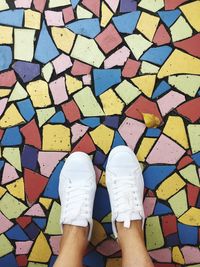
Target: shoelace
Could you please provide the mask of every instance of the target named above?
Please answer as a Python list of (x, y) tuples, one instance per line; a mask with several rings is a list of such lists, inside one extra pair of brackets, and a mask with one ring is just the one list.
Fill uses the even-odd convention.
[(74, 187), (68, 186), (66, 192), (66, 207), (65, 211), (67, 211), (65, 215), (70, 217), (72, 221), (78, 217), (82, 219), (87, 219), (89, 212), (89, 198), (88, 194), (89, 194), (88, 186), (84, 186)]
[(121, 179), (119, 180), (114, 179), (114, 184), (113, 191), (115, 207), (115, 212), (118, 214), (123, 213), (125, 214), (124, 227), (128, 228), (130, 227), (131, 219), (131, 214), (134, 212), (142, 212), (142, 204), (140, 200), (139, 199), (139, 194), (138, 189), (135, 183), (134, 179), (133, 178), (129, 176), (121, 177)]

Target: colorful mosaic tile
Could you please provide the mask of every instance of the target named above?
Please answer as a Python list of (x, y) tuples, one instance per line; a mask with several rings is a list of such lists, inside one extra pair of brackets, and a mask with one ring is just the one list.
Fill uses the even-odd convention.
[(136, 154), (143, 170), (145, 186), (144, 208), (146, 217), (145, 228), (145, 241), (155, 267), (200, 267), (199, 245), (200, 239), (200, 108), (200, 1), (196, 0), (23, 0), (9, 1), (0, 0), (0, 181), (0, 267), (52, 267), (59, 252), (60, 232), (59, 222), (60, 204), (58, 196), (59, 175), (66, 157), (73, 151), (83, 151), (91, 155), (96, 171), (98, 184), (94, 208), (94, 231), (89, 249), (84, 259), (84, 265), (90, 267), (121, 267), (120, 249), (111, 232), (111, 218), (109, 201), (105, 181), (105, 167), (108, 154), (113, 147), (126, 144), (132, 148)]

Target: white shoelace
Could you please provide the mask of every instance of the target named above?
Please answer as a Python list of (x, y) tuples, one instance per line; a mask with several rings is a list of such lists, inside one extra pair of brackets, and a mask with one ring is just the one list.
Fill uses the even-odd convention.
[(124, 220), (124, 227), (129, 228), (130, 226), (131, 220), (131, 216), (134, 212), (138, 213), (142, 212), (142, 204), (139, 198), (139, 194), (138, 189), (132, 176), (126, 176), (125, 177), (121, 177), (120, 180), (118, 180), (114, 179), (113, 193), (115, 206), (114, 207), (116, 213), (118, 214), (123, 213), (125, 217)]
[(68, 216), (72, 221), (78, 218), (87, 220), (89, 213), (89, 195), (88, 185), (86, 186), (87, 185), (81, 186), (81, 185), (77, 187), (67, 187), (66, 192), (65, 210), (65, 214), (66, 218)]

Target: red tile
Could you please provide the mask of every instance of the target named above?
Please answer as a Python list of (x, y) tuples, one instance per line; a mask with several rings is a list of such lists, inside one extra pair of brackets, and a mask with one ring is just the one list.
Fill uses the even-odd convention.
[(8, 71), (0, 74), (0, 86), (5, 87), (10, 87), (14, 86), (14, 85), (16, 82), (16, 80), (17, 82), (15, 73), (12, 69), (11, 71)]
[(164, 263), (154, 263), (154, 267), (181, 267), (181, 265), (174, 264)]
[(132, 60), (133, 59), (128, 59), (123, 69), (122, 74), (123, 77), (130, 78), (135, 77), (140, 67), (141, 63), (140, 61)]
[(76, 103), (72, 100), (71, 101), (61, 105), (64, 113), (67, 120), (71, 123), (75, 121), (80, 120), (81, 116), (80, 111)]
[(199, 58), (200, 56), (200, 33), (199, 33), (195, 35), (190, 38), (177, 42), (174, 43), (174, 46), (182, 49), (189, 53), (189, 54)]
[(26, 226), (30, 224), (32, 220), (32, 218), (31, 217), (23, 216), (18, 218), (17, 217), (16, 221), (23, 229), (27, 227)]
[(162, 23), (158, 28), (153, 39), (153, 42), (159, 46), (162, 45), (170, 43), (171, 39), (171, 38), (164, 25)]
[(108, 53), (118, 46), (122, 42), (122, 38), (121, 37), (115, 28), (112, 24), (109, 24), (96, 38), (96, 40), (102, 50), (106, 53)]
[(165, 10), (173, 10), (175, 9), (182, 4), (186, 2), (188, 2), (188, 0), (165, 0)]
[(153, 114), (158, 117), (161, 121), (163, 120), (158, 108), (157, 104), (154, 102), (141, 95), (133, 102), (133, 103), (125, 112), (125, 114), (129, 117), (136, 119), (141, 120), (143, 121), (143, 117), (141, 113), (148, 113)]
[(61, 11), (63, 12), (64, 22), (67, 23), (75, 19), (74, 12), (72, 6), (65, 8)]
[(81, 62), (77, 60), (75, 60), (71, 70), (71, 74), (75, 76), (84, 75), (90, 74), (92, 68), (91, 66)]
[(24, 136), (25, 138), (25, 144), (28, 144), (33, 146), (39, 149), (41, 149), (41, 138), (39, 130), (37, 125), (35, 121), (35, 119), (34, 119), (31, 121), (23, 127), (20, 130)]
[(100, 16), (100, 0), (94, 0), (96, 1), (92, 0), (83, 0), (82, 3), (85, 7), (88, 7), (86, 8), (98, 17)]
[(200, 118), (200, 97), (196, 97), (198, 98), (193, 99), (182, 104), (176, 109), (179, 114), (183, 116), (187, 119), (191, 121), (193, 123), (199, 120)]
[(33, 3), (36, 10), (42, 13), (43, 13), (45, 7), (46, 1), (47, 0), (33, 0)]
[(195, 207), (196, 205), (196, 204), (200, 190), (200, 188), (199, 188), (196, 186), (189, 183), (187, 183), (187, 194), (188, 202), (190, 207)]
[(186, 155), (188, 156), (183, 156), (178, 163), (177, 168), (177, 170), (181, 170), (183, 168), (187, 166), (193, 162), (193, 160), (190, 156)]
[(25, 191), (27, 198), (28, 203), (32, 204), (37, 201), (37, 200), (40, 196), (48, 182), (48, 179), (44, 176), (32, 171), (33, 170), (25, 169), (24, 170), (24, 177), (25, 187)]
[(4, 130), (0, 129), (0, 141), (2, 139), (4, 132)]
[(25, 267), (29, 264), (28, 263), (27, 255), (20, 255), (16, 256), (16, 259), (18, 267)]
[(175, 215), (167, 215), (162, 217), (162, 226), (163, 232), (165, 237), (169, 235), (177, 232), (177, 219)]
[(81, 139), (75, 147), (74, 146), (73, 152), (77, 151), (81, 151), (89, 154), (95, 151), (96, 149), (96, 148), (89, 134), (86, 133)]

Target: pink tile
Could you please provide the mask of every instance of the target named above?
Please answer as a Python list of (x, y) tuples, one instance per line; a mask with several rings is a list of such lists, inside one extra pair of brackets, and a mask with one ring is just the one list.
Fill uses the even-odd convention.
[(62, 10), (64, 18), (64, 22), (67, 23), (75, 19), (73, 8), (71, 7), (72, 6), (65, 8)]
[(156, 202), (156, 198), (154, 197), (146, 197), (144, 200), (143, 206), (144, 206), (145, 217), (147, 218), (149, 216), (153, 214), (154, 209)]
[(13, 224), (10, 220), (9, 220), (0, 212), (0, 234), (4, 233), (5, 232), (14, 225)]
[(52, 172), (59, 162), (61, 160), (68, 154), (64, 152), (46, 152), (40, 151), (38, 155), (38, 161), (40, 166), (40, 170), (41, 174), (47, 177), (49, 177), (52, 173)]
[(144, 132), (146, 128), (145, 124), (138, 121), (134, 119), (128, 118), (126, 118), (123, 122), (119, 128), (119, 132), (122, 137), (130, 148), (134, 149), (137, 143)]
[(105, 0), (105, 1), (109, 6), (112, 10), (114, 12), (116, 12), (117, 8), (119, 4), (119, 0)]
[(36, 10), (42, 13), (44, 10), (46, 2), (46, 0), (33, 0), (34, 6)]
[(45, 10), (45, 15), (46, 21), (48, 26), (64, 26), (63, 16), (62, 11), (55, 11), (47, 10), (46, 12)]
[(67, 99), (68, 101), (68, 97), (66, 89), (65, 81), (65, 77), (61, 77), (56, 80), (52, 81), (49, 85), (49, 87), (53, 97), (54, 103), (56, 105), (60, 104), (66, 101)]
[(17, 255), (21, 255), (28, 254), (32, 246), (33, 242), (34, 241), (23, 241), (25, 242), (18, 241), (20, 242), (15, 242), (16, 248), (16, 253)]
[(117, 242), (113, 239), (109, 239), (105, 240), (97, 246), (96, 251), (105, 256), (110, 256), (120, 251), (120, 248), (118, 242)]
[(4, 98), (0, 100), (0, 117), (2, 115), (6, 107), (8, 100), (8, 98)]
[(190, 264), (197, 263), (197, 265), (200, 261), (200, 251), (198, 247), (186, 246), (181, 249), (181, 250), (183, 254), (185, 261), (186, 264)]
[(71, 129), (72, 135), (72, 143), (74, 143), (82, 137), (87, 131), (89, 127), (85, 126), (81, 124), (75, 123), (76, 124), (72, 125)]
[(146, 160), (149, 164), (159, 163), (170, 164), (176, 164), (181, 157), (182, 157), (185, 152), (185, 151), (182, 147), (177, 144), (172, 140), (163, 134), (159, 137), (159, 138), (148, 156)]
[(95, 38), (101, 49), (106, 53), (108, 53), (118, 46), (118, 45), (122, 43), (122, 39), (118, 32), (113, 25), (114, 24), (110, 24)]
[(82, 0), (82, 4), (89, 10), (98, 17), (100, 16), (100, 9), (101, 1), (99, 0), (94, 0), (96, 1), (92, 0)]
[(30, 8), (32, 3), (32, 0), (15, 0), (14, 2), (16, 7), (19, 8)]
[(82, 78), (83, 84), (86, 85), (91, 85), (92, 79), (91, 75), (89, 73), (88, 75), (84, 75)]
[(8, 163), (5, 163), (3, 172), (2, 179), (1, 183), (2, 185), (8, 183), (17, 179), (18, 178), (19, 178), (18, 174), (15, 168)]
[(174, 91), (171, 91), (159, 99), (157, 101), (159, 107), (162, 115), (164, 116), (169, 112), (178, 106), (182, 103), (186, 101), (186, 99), (184, 95)]
[(100, 179), (102, 174), (102, 170), (98, 168), (98, 167), (94, 165), (95, 172), (96, 176), (96, 183), (98, 183)]
[(166, 263), (171, 263), (172, 259), (171, 253), (171, 249), (167, 248), (162, 248), (164, 249), (159, 249), (154, 251), (150, 251), (149, 253), (152, 258), (159, 262)]
[(57, 57), (57, 58), (52, 61), (53, 65), (55, 69), (56, 74), (58, 74), (65, 71), (67, 69), (71, 67), (72, 65), (72, 63), (70, 57), (64, 54), (61, 54), (61, 55)]
[(45, 217), (44, 211), (43, 210), (40, 205), (41, 204), (35, 204), (23, 215), (28, 216), (32, 216)]
[(123, 66), (127, 60), (130, 54), (130, 50), (126, 47), (124, 46), (115, 52), (104, 61), (104, 66), (106, 69), (111, 68), (115, 66)]
[(61, 236), (51, 236), (50, 239), (50, 244), (54, 255), (58, 255), (59, 254), (59, 250), (60, 244)]

